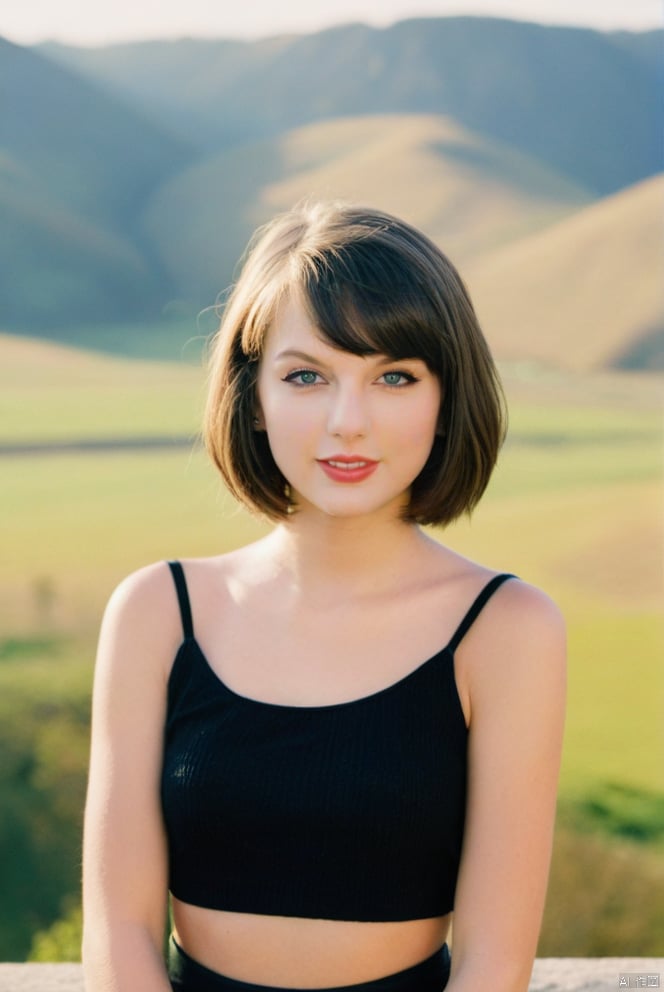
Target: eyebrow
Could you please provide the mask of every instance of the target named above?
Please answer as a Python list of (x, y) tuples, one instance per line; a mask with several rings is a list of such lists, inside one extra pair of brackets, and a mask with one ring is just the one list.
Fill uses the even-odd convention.
[(275, 361), (277, 361), (288, 358), (295, 358), (304, 361), (316, 364), (320, 364), (322, 360), (321, 358), (313, 356), (305, 352), (294, 349), (286, 349), (276, 354)]

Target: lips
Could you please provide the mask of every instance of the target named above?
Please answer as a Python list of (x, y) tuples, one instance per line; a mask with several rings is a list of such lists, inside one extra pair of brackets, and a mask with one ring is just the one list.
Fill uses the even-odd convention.
[(358, 455), (336, 455), (326, 459), (319, 459), (318, 463), (328, 477), (337, 482), (355, 483), (360, 482), (367, 478), (375, 471), (379, 463), (371, 459), (364, 458)]

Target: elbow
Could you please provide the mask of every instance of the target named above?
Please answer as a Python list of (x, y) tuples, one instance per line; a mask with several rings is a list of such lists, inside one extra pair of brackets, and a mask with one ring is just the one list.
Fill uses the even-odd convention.
[(105, 947), (109, 946), (110, 942), (110, 938), (109, 927), (97, 924), (93, 924), (89, 919), (84, 919), (81, 948), (81, 957), (84, 968), (88, 962), (92, 962), (99, 957)]
[(137, 987), (135, 975), (153, 974), (155, 969), (165, 975), (165, 964), (163, 950), (148, 928), (137, 922), (104, 920), (100, 921), (85, 921), (81, 948), (84, 988), (90, 992), (115, 992), (118, 988)]
[(99, 928), (88, 925), (84, 925), (81, 949), (82, 968), (84, 980), (84, 986), (86, 990), (100, 990), (112, 987), (109, 982), (110, 966), (110, 946), (111, 942), (108, 935), (104, 936)]

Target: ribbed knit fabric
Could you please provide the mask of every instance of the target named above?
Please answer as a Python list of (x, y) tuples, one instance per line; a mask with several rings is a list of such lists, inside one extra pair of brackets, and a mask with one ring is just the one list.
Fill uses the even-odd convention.
[(264, 914), (361, 921), (393, 921), (439, 916), (452, 910), (463, 835), (466, 788), (467, 732), (454, 678), (452, 651), (495, 588), (509, 576), (497, 576), (476, 600), (450, 644), (395, 684), (352, 702), (309, 707), (268, 704), (236, 694), (214, 674), (194, 637), (179, 563), (171, 563), (179, 592), (185, 635), (170, 674), (161, 797), (169, 844), (170, 889), (179, 900), (207, 908)]

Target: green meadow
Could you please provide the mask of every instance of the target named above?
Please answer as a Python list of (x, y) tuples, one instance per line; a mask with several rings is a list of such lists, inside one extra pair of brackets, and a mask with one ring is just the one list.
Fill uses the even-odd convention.
[[(264, 533), (266, 525), (250, 517), (226, 496), (196, 439), (205, 381), (201, 366), (124, 360), (4, 337), (9, 358), (0, 371), (0, 444), (70, 441), (72, 450), (32, 453), (23, 450), (0, 455), (0, 514), (4, 522), (0, 578), (0, 796), (6, 813), (0, 822), (0, 851), (9, 868), (0, 897), (0, 959), (58, 955), (56, 935), (78, 927), (79, 847), (95, 637), (105, 602), (116, 583), (130, 571), (152, 560), (219, 553)], [(664, 488), (661, 377), (617, 375), (573, 376), (515, 367), (504, 369), (511, 430), (490, 488), (475, 515), (435, 535), (463, 553), (544, 587), (562, 607), (569, 629), (569, 702), (556, 843), (540, 954), (664, 954), (664, 798), (662, 565)], [(172, 438), (170, 448), (75, 449), (75, 441)]]

